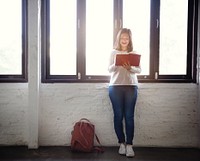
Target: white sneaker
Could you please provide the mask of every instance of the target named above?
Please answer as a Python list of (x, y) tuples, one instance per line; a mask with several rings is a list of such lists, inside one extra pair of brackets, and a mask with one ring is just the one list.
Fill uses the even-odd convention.
[(129, 157), (134, 157), (135, 155), (134, 151), (133, 150), (132, 145), (127, 145), (126, 148), (126, 156)]
[(126, 148), (125, 144), (121, 143), (119, 148), (118, 153), (121, 155), (126, 155)]

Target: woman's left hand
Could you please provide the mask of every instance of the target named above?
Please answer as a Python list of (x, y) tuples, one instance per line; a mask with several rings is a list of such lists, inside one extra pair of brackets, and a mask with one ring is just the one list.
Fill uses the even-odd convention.
[(131, 66), (129, 62), (127, 62), (123, 64), (123, 67), (128, 70), (132, 69), (131, 68)]

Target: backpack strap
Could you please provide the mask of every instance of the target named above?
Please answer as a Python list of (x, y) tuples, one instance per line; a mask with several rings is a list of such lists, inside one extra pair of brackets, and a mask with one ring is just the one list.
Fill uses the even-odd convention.
[(104, 151), (104, 150), (97, 135), (96, 134), (95, 132), (95, 136), (96, 140), (100, 146), (95, 146), (94, 149), (95, 151), (103, 153)]
[(84, 121), (89, 123), (90, 124), (91, 124), (94, 125), (90, 122), (91, 121), (86, 118), (82, 118), (78, 121), (80, 122)]

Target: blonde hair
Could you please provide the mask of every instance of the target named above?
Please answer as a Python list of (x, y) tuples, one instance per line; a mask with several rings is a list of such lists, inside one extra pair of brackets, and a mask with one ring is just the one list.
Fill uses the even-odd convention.
[(132, 35), (132, 33), (130, 29), (126, 28), (121, 28), (123, 29), (120, 29), (117, 35), (116, 40), (114, 45), (114, 49), (121, 51), (122, 49), (120, 43), (120, 39), (121, 35), (125, 33), (128, 34), (129, 38), (129, 43), (127, 47), (127, 52), (129, 52), (133, 51)]

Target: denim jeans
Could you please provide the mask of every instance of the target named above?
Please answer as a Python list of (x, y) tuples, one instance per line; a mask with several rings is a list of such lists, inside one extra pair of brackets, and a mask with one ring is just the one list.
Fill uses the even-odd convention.
[[(118, 143), (120, 143), (133, 144), (134, 130), (134, 115), (136, 100), (137, 100), (138, 88), (137, 86), (130, 86), (126, 85), (128, 86), (109, 86), (109, 96), (111, 101), (114, 114), (114, 128), (118, 139)], [(123, 118), (125, 122), (125, 134), (124, 134)], [(126, 134), (126, 137), (125, 139), (125, 135)]]

